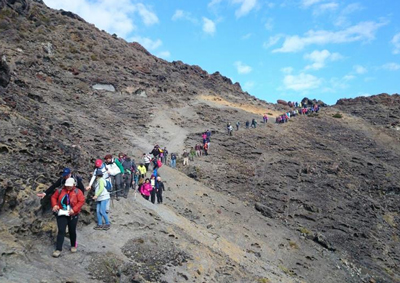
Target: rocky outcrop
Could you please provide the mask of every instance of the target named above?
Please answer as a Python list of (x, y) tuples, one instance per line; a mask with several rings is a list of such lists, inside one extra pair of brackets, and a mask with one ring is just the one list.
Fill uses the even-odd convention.
[(6, 57), (5, 56), (0, 54), (0, 86), (4, 88), (7, 87), (10, 81), (11, 75), (10, 69), (6, 61)]

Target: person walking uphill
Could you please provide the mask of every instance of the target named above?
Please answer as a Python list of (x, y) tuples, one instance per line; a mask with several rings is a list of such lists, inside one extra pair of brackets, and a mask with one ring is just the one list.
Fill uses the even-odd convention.
[(119, 196), (122, 196), (122, 190), (121, 186), (122, 182), (122, 174), (124, 171), (124, 169), (122, 165), (118, 160), (119, 159), (114, 159), (111, 154), (109, 154), (105, 156), (105, 160), (107, 171), (113, 183), (113, 191), (112, 193), (116, 192), (116, 200), (119, 200)]
[[(110, 195), (106, 188), (105, 189), (106, 182), (103, 178), (103, 173), (101, 169), (97, 169), (96, 176), (95, 194), (92, 199), (96, 201), (97, 226), (93, 229), (100, 230), (106, 230), (110, 229), (110, 222), (106, 210), (110, 197)], [(103, 226), (103, 224), (103, 217), (105, 222)]]
[(72, 172), (70, 168), (64, 168), (62, 172), (61, 177), (46, 190), (45, 192), (36, 194), (38, 197), (43, 198), (46, 196), (52, 197), (51, 196), (57, 188), (61, 188), (64, 187), (65, 183), (68, 178), (73, 178), (75, 181), (75, 186), (77, 186), (84, 194), (85, 188), (83, 184), (82, 179), (82, 178), (76, 174)]
[(152, 189), (152, 187), (150, 183), (150, 179), (148, 178), (147, 177), (145, 181), (140, 188), (140, 192), (144, 199), (149, 200)]
[(163, 202), (162, 192), (164, 191), (164, 185), (162, 181), (160, 176), (158, 176), (156, 180), (155, 186), (157, 199), (157, 203), (160, 204)]
[(81, 190), (77, 189), (74, 185), (74, 178), (68, 178), (65, 183), (63, 188), (55, 191), (51, 198), (51, 204), (53, 212), (57, 213), (57, 219), (58, 233), (57, 238), (56, 249), (53, 253), (53, 257), (59, 257), (61, 253), (66, 232), (67, 225), (69, 233), (71, 245), (71, 252), (75, 253), (77, 251), (76, 244), (76, 237), (77, 239), (76, 230), (77, 224), (80, 211), (85, 202), (85, 198)]

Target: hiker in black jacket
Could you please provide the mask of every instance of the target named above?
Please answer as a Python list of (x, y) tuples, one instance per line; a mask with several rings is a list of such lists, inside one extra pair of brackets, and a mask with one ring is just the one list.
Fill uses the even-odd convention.
[(162, 193), (164, 189), (164, 185), (162, 181), (160, 176), (158, 176), (156, 180), (155, 187), (157, 199), (157, 203), (160, 204), (163, 202)]
[(72, 172), (70, 168), (64, 168), (62, 174), (62, 176), (45, 191), (41, 193), (38, 193), (37, 196), (43, 199), (46, 195), (51, 196), (57, 188), (61, 188), (64, 187), (65, 181), (69, 178), (73, 178), (75, 181), (75, 186), (80, 189), (83, 193), (85, 192), (85, 188), (82, 181), (82, 178), (76, 174)]

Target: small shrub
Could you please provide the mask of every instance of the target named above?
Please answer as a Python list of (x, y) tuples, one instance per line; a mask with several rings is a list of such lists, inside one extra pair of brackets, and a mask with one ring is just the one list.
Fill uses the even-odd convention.
[(331, 116), (334, 118), (339, 118), (339, 119), (343, 117), (343, 115), (338, 112), (335, 114)]
[(312, 234), (312, 232), (306, 228), (302, 227), (301, 227), (297, 230), (301, 232), (300, 233), (308, 235)]
[(271, 116), (274, 114), (270, 113), (266, 113)]
[(292, 241), (289, 241), (289, 246), (293, 249), (299, 249), (299, 248), (296, 242)]
[(267, 278), (260, 278), (256, 281), (259, 283), (270, 283), (271, 281)]
[(384, 221), (392, 227), (394, 228), (396, 227), (395, 218), (394, 220), (395, 215), (391, 214), (385, 214), (383, 217)]
[(282, 265), (279, 265), (279, 268), (286, 274), (290, 276), (294, 276), (295, 275), (294, 271), (289, 269), (286, 267)]

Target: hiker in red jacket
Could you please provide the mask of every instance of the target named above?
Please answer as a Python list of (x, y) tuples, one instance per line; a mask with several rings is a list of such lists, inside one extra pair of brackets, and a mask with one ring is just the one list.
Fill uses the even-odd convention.
[(76, 244), (76, 229), (78, 220), (78, 216), (85, 202), (85, 198), (81, 190), (77, 189), (75, 186), (75, 180), (72, 178), (68, 178), (65, 183), (63, 188), (55, 191), (51, 198), (51, 204), (53, 212), (57, 213), (57, 221), (58, 231), (56, 249), (53, 253), (53, 257), (59, 257), (61, 253), (67, 226), (68, 226), (71, 244), (71, 252), (74, 253), (77, 251)]

